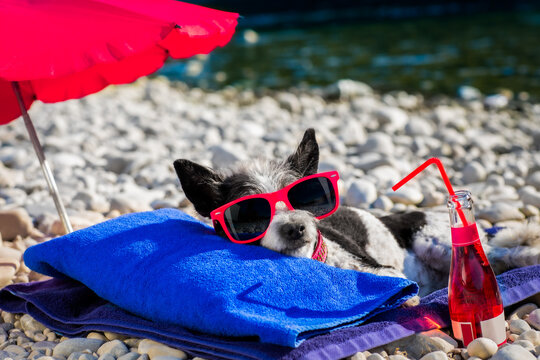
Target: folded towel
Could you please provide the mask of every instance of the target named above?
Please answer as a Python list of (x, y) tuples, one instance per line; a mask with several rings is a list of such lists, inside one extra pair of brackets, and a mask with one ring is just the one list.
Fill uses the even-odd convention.
[(235, 244), (216, 235), (213, 229), (178, 210), (164, 209), (156, 211), (126, 215), (29, 248), (24, 255), (25, 264), (35, 271), (56, 277), (71, 278), (81, 282), (101, 297), (128, 311), (161, 324), (173, 324), (205, 333), (221, 336), (256, 337), (262, 342), (294, 347), (310, 336), (341, 327), (355, 325), (378, 313), (398, 306), (419, 291), (417, 285), (406, 279), (379, 276), (331, 267), (311, 259), (288, 257), (261, 247)]
[[(447, 302), (447, 289), (442, 289), (424, 297), (418, 306), (411, 308), (398, 308), (379, 314), (360, 326), (344, 328), (310, 338), (294, 349), (286, 347), (253, 341), (245, 341), (196, 333), (177, 326), (157, 323), (141, 318), (123, 310), (100, 298), (82, 284), (71, 280), (52, 279), (44, 282), (12, 285), (0, 290), (0, 308), (6, 311), (16, 313), (27, 313), (51, 329), (69, 336), (80, 336), (90, 331), (111, 331), (137, 337), (149, 338), (181, 349), (195, 356), (211, 359), (314, 359), (335, 359), (349, 357), (357, 352), (370, 349), (421, 331), (450, 326)], [(497, 277), (505, 307), (515, 304), (529, 297), (540, 293), (540, 266), (532, 266), (507, 272)]]

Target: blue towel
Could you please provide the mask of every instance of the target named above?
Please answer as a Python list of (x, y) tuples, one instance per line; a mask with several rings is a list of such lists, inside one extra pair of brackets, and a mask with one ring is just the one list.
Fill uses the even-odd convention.
[(417, 293), (419, 287), (415, 283), (405, 279), (379, 276), (331, 267), (310, 259), (288, 257), (258, 246), (239, 245), (217, 236), (212, 228), (178, 210), (164, 209), (156, 211), (126, 215), (29, 248), (24, 255), (26, 265), (37, 272), (56, 277), (69, 277), (84, 284), (99, 296), (128, 311), (158, 323), (177, 325), (212, 335), (257, 338), (262, 342), (295, 347), (308, 337), (334, 329), (359, 324), (375, 314), (396, 307)]
[[(297, 360), (301, 359), (318, 360), (339, 359), (348, 357), (360, 351), (368, 350), (411, 335), (418, 332), (450, 325), (447, 301), (447, 289), (441, 289), (423, 298), (419, 306), (408, 308), (398, 308), (381, 313), (371, 318), (362, 325), (338, 329), (334, 331), (309, 338), (298, 347), (293, 349), (277, 345), (215, 336), (193, 332), (178, 326), (152, 322), (127, 312), (99, 297), (85, 286), (72, 280), (53, 279), (42, 282), (22, 283), (8, 286), (0, 290), (0, 308), (11, 313), (27, 313), (52, 330), (67, 336), (83, 336), (90, 331), (109, 331), (136, 337), (149, 338), (183, 350), (191, 355), (209, 359), (260, 360)], [(526, 301), (534, 302), (533, 296), (540, 293), (540, 265), (507, 271), (497, 277), (507, 316), (512, 308), (507, 307)]]

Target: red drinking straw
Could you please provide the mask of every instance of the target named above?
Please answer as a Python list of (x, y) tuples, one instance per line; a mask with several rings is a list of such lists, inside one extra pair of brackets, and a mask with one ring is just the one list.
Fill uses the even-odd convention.
[[(434, 157), (429, 159), (392, 187), (393, 191), (395, 191), (421, 172), (427, 167), (432, 164), (435, 164), (439, 170), (442, 178), (447, 189), (450, 195), (455, 195), (455, 193), (446, 173), (446, 172), (442, 163), (439, 159)], [(464, 226), (469, 225), (462, 210), (458, 206), (457, 208), (458, 214)]]

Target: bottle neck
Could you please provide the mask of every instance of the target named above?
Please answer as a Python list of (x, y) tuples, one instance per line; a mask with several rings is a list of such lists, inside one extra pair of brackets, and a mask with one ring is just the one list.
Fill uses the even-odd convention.
[[(473, 207), (473, 201), (470, 192), (465, 190), (455, 191), (455, 195), (450, 195), (448, 199), (447, 205), (449, 212), (452, 237), (452, 244), (455, 246), (464, 246), (473, 244), (479, 240), (479, 236), (474, 216)], [(467, 223), (465, 225), (462, 219), (465, 219)]]
[[(463, 227), (467, 225), (474, 224), (475, 220), (473, 209), (473, 202), (470, 191), (464, 190), (460, 190), (455, 192), (455, 194), (448, 197), (447, 205), (448, 211), (449, 209), (450, 223), (451, 227), (454, 228)], [(468, 223), (464, 225), (462, 215)]]

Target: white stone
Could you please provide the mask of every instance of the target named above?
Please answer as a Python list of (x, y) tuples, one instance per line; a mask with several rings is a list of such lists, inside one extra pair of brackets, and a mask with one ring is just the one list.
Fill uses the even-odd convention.
[(525, 204), (531, 205), (540, 208), (540, 192), (536, 191), (533, 186), (525, 186), (518, 191), (520, 198), (523, 202)]
[(478, 162), (474, 161), (466, 164), (462, 171), (463, 176), (462, 178), (465, 184), (483, 181), (487, 178), (487, 173), (483, 165)]
[(171, 356), (176, 357), (182, 359), (186, 359), (187, 355), (183, 351), (169, 347), (163, 344), (147, 339), (143, 339), (139, 344), (138, 348), (138, 352), (142, 354), (147, 354), (152, 360), (156, 357), (161, 356)]
[(526, 340), (521, 340), (519, 339), (513, 342), (514, 345), (518, 345), (522, 347), (531, 352), (535, 350), (535, 348), (533, 344), (530, 341)]
[(368, 85), (364, 83), (347, 79), (342, 79), (324, 89), (324, 96), (328, 98), (337, 98), (342, 100), (346, 100), (351, 99), (358, 96), (370, 96), (373, 92), (372, 88)]
[(440, 351), (440, 350), (425, 355), (419, 360), (446, 360), (448, 359), (447, 355), (444, 351)]
[(368, 181), (361, 179), (357, 179), (352, 182), (349, 186), (346, 197), (346, 204), (357, 207), (364, 207), (368, 206), (377, 199), (377, 192), (376, 188), (374, 184)]
[(385, 358), (379, 354), (377, 353), (373, 353), (366, 357), (366, 360), (385, 360)]
[(537, 358), (528, 351), (522, 347), (518, 345), (507, 345), (498, 350), (491, 358), (491, 360), (535, 360)]
[(102, 355), (106, 353), (108, 353), (112, 355), (116, 358), (123, 355), (128, 354), (129, 350), (123, 342), (119, 340), (113, 340), (103, 344), (97, 351), (97, 355)]
[(422, 192), (418, 189), (409, 185), (405, 185), (396, 191), (390, 191), (385, 194), (387, 196), (395, 203), (398, 203), (406, 205), (416, 205), (421, 203), (424, 198)]
[(376, 132), (368, 135), (368, 137), (365, 143), (359, 145), (358, 149), (360, 153), (373, 152), (382, 154), (387, 155), (394, 155), (394, 144), (391, 137), (387, 134), (382, 132)]
[(492, 223), (511, 220), (522, 220), (526, 218), (523, 213), (519, 211), (519, 209), (512, 206), (506, 203), (502, 202), (497, 202), (486, 208), (477, 210), (476, 216), (481, 219), (484, 219)]
[(386, 131), (390, 132), (394, 132), (403, 130), (408, 121), (408, 114), (403, 110), (399, 108), (395, 107), (381, 107), (374, 111), (373, 116), (376, 118)]
[(458, 88), (458, 96), (462, 99), (467, 101), (471, 101), (481, 99), (482, 95), (482, 93), (476, 88), (471, 86), (463, 85)]
[(385, 195), (381, 195), (372, 203), (373, 208), (380, 209), (387, 212), (391, 210), (393, 206), (393, 202), (386, 196)]
[(468, 344), (467, 349), (468, 354), (472, 356), (476, 356), (482, 359), (487, 359), (497, 352), (498, 347), (496, 343), (492, 340), (488, 338), (481, 337), (474, 340)]

